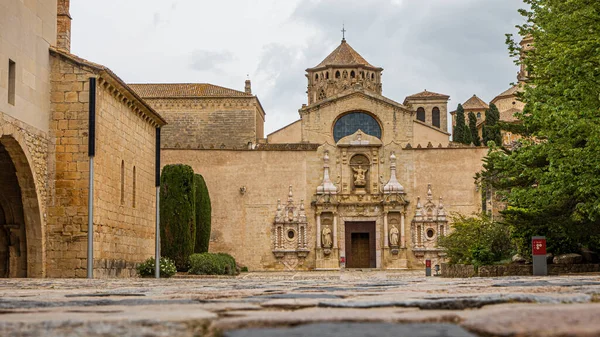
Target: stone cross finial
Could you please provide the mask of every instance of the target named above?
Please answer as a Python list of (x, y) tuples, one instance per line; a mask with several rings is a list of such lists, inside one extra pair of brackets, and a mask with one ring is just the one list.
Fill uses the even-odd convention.
[(345, 24), (343, 24), (343, 29), (340, 31), (343, 33), (343, 37), (342, 41), (345, 41), (345, 32), (346, 32), (345, 28)]

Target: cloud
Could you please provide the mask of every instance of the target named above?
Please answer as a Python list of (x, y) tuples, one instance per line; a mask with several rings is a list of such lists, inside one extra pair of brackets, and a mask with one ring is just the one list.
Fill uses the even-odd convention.
[(223, 65), (232, 61), (235, 59), (233, 53), (225, 50), (221, 51), (197, 50), (192, 52), (191, 61), (190, 67), (195, 70), (199, 71), (222, 70)]
[[(385, 68), (383, 80), (384, 95), (400, 102), (407, 96), (425, 89), (451, 95), (449, 110), (453, 110), (454, 106), (476, 94), (488, 101), (507, 88), (515, 80), (516, 68), (509, 57), (504, 41), (504, 34), (514, 32), (514, 26), (522, 21), (517, 9), (523, 4), (520, 0), (452, 0), (409, 1), (359, 0), (301, 0), (289, 19), (303, 25), (315, 33), (307, 39), (309, 45), (292, 47), (280, 45), (264, 47), (257, 71), (268, 75), (265, 79), (268, 89), (261, 98), (271, 119), (290, 122), (298, 118), (296, 111), (306, 100), (306, 82), (304, 69), (314, 66), (340, 44), (342, 23), (345, 23), (347, 42), (372, 64)], [(284, 125), (273, 125), (267, 122), (267, 130), (274, 130)]]

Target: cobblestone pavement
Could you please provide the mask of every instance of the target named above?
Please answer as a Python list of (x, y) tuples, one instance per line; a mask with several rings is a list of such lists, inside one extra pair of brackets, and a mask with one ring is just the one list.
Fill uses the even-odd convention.
[(600, 336), (600, 275), (576, 275), (553, 277), (525, 277), (448, 279), (436, 277), (425, 278), (422, 272), (345, 271), (341, 272), (268, 273), (245, 273), (235, 278), (115, 279), (0, 279), (0, 336), (266, 336), (449, 336)]

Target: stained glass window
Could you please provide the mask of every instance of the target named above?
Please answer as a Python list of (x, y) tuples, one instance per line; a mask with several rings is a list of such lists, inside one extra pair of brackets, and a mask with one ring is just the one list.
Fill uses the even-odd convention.
[(373, 117), (368, 114), (360, 112), (354, 112), (345, 115), (338, 119), (334, 127), (334, 139), (336, 143), (342, 138), (347, 136), (353, 134), (360, 129), (365, 133), (378, 138), (381, 138), (381, 128), (378, 122)]

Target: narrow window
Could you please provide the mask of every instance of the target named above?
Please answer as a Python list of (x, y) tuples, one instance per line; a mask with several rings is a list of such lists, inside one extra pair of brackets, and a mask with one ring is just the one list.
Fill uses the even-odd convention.
[(434, 107), (432, 111), (432, 125), (439, 128), (441, 124), (440, 121), (440, 111), (438, 107)]
[(125, 189), (124, 191), (125, 183), (125, 176), (124, 178), (125, 171), (124, 162), (122, 159), (121, 168), (121, 180), (120, 199), (120, 204), (123, 205), (124, 205), (124, 199)]
[(417, 110), (417, 120), (424, 122), (425, 122), (425, 111), (423, 107), (419, 107)]
[(318, 81), (319, 77), (319, 75), (317, 74), (315, 74), (315, 80)]
[(481, 112), (478, 112), (477, 115), (477, 119), (480, 119), (481, 117)]
[(335, 76), (336, 79), (339, 79), (340, 77), (340, 72), (338, 71), (336, 71)]
[(9, 59), (9, 63), (8, 92), (8, 103), (12, 105), (15, 105), (16, 88), (16, 66), (15, 62)]
[(371, 79), (374, 80), (375, 78), (374, 74), (372, 72), (371, 77)]
[(132, 207), (135, 208), (136, 206), (136, 168), (134, 165), (133, 169), (132, 184)]
[(355, 78), (355, 72), (353, 71), (352, 70), (350, 74), (351, 78)]
[(329, 79), (329, 74), (330, 73), (326, 72), (326, 79)]

